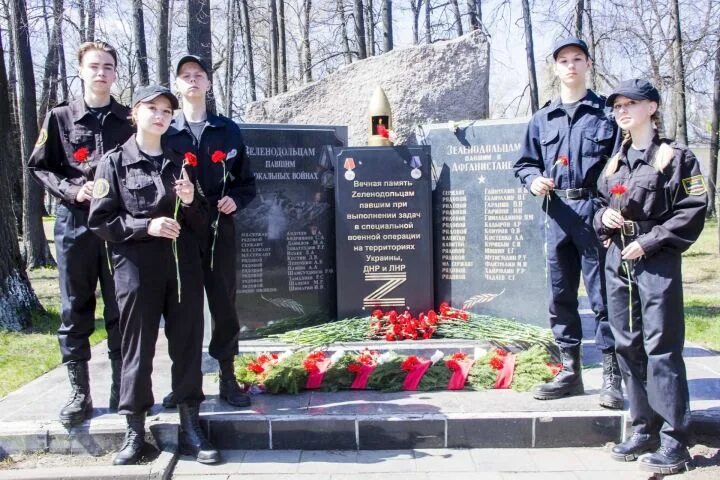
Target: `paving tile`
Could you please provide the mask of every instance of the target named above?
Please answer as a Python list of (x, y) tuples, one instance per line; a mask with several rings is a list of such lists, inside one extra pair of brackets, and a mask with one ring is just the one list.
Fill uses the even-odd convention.
[(503, 472), (501, 478), (504, 480), (579, 480), (583, 478), (582, 476), (577, 476), (571, 472), (552, 472), (552, 475), (548, 472), (539, 473), (535, 472)]
[[(615, 480), (648, 480), (649, 478), (654, 479), (650, 473), (639, 471), (637, 465), (632, 462), (634, 469), (631, 471), (612, 471), (612, 473), (599, 471), (588, 471), (574, 472), (577, 477), (582, 480), (606, 480), (610, 479)], [(682, 478), (682, 475), (677, 478)]]
[(530, 449), (519, 449), (510, 448), (506, 449), (470, 449), (469, 452), (476, 466), (476, 471), (508, 471), (512, 472), (523, 471), (534, 471), (537, 469), (534, 459), (530, 454)]
[(536, 467), (536, 471), (545, 472), (543, 471), (558, 472), (572, 470), (582, 470), (584, 466), (580, 459), (575, 455), (575, 449), (567, 448), (538, 448), (530, 450), (530, 455), (533, 459)]
[(355, 469), (360, 473), (368, 473), (383, 472), (392, 473), (415, 472), (416, 468), (415, 458), (411, 450), (377, 450), (375, 451), (358, 451)]
[(317, 473), (323, 474), (330, 473), (351, 473), (356, 472), (357, 455), (357, 451), (349, 451), (339, 450), (337, 451), (304, 451), (303, 450), (297, 472), (302, 474)]
[(470, 454), (469, 450), (457, 449), (416, 449), (414, 452), (417, 471), (422, 472), (464, 472), (475, 471), (476, 467)]
[(239, 468), (239, 473), (244, 474), (262, 474), (266, 473), (289, 474), (297, 473), (301, 455), (301, 450), (249, 450), (245, 452), (242, 463)]
[(614, 460), (610, 457), (609, 448), (588, 448), (586, 449), (573, 449), (576, 457), (579, 458), (585, 470), (591, 471), (595, 470), (600, 471), (637, 471), (637, 464), (633, 462), (621, 462)]
[(247, 474), (233, 475), (229, 476), (228, 480), (331, 480), (331, 476), (328, 474), (296, 474), (253, 474), (248, 476)]
[(502, 473), (498, 472), (453, 472), (451, 477), (448, 475), (443, 473), (431, 472), (426, 475), (426, 480), (449, 480), (450, 477), (453, 480), (502, 480)]
[(221, 452), (222, 462), (218, 464), (208, 465), (199, 463), (193, 458), (189, 456), (179, 456), (174, 470), (173, 475), (177, 474), (197, 476), (206, 475), (229, 475), (234, 473), (238, 473), (246, 451), (240, 450), (224, 450)]
[(389, 480), (390, 477), (393, 480), (427, 480), (429, 474), (423, 473), (406, 473), (392, 472), (392, 476), (389, 477), (388, 473), (356, 473), (332, 474), (331, 480)]

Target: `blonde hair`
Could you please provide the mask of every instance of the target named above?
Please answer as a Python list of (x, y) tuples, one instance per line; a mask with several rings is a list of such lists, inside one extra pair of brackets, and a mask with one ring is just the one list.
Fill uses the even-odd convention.
[(113, 59), (116, 68), (117, 66), (117, 53), (114, 47), (107, 43), (99, 40), (83, 42), (78, 49), (77, 53), (78, 59), (78, 64), (82, 66), (82, 61), (85, 54), (90, 51), (95, 50), (101, 51), (109, 54)]
[[(673, 147), (666, 143), (661, 143), (656, 151), (652, 160), (652, 164), (657, 172), (662, 172), (670, 163), (674, 155)], [(632, 139), (629, 131), (623, 130), (623, 140), (619, 151), (608, 161), (605, 174), (607, 178), (617, 171), (620, 159), (625, 155), (632, 141)], [(659, 126), (662, 119), (658, 109), (653, 114), (650, 119), (653, 124), (653, 128), (659, 132)]]

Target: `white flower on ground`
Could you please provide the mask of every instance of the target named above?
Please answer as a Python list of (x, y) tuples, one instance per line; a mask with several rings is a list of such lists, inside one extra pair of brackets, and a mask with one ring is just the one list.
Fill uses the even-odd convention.
[(487, 351), (484, 349), (477, 347), (475, 347), (473, 355), (475, 360), (476, 359), (481, 358), (487, 354)]
[(444, 356), (444, 354), (442, 351), (438, 350), (436, 350), (434, 354), (432, 356), (430, 360), (432, 361), (432, 364), (434, 364), (441, 360)]
[(333, 354), (330, 358), (331, 362), (334, 363), (338, 362), (344, 355), (345, 354), (345, 350), (341, 348), (336, 351)]

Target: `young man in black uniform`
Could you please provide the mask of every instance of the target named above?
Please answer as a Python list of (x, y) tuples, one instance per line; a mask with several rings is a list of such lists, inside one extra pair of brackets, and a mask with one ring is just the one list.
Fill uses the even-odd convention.
[[(243, 407), (251, 405), (249, 397), (241, 391), (234, 374), (234, 358), (238, 352), (239, 324), (235, 307), (236, 281), (236, 263), (235, 230), (232, 215), (251, 201), (255, 195), (255, 184), (249, 166), (239, 128), (231, 119), (209, 113), (206, 108), (206, 94), (210, 86), (206, 66), (201, 58), (188, 54), (178, 62), (176, 70), (176, 86), (182, 99), (182, 109), (174, 118), (166, 136), (168, 148), (181, 155), (190, 152), (196, 155), (198, 160), (198, 181), (203, 193), (208, 200), (210, 211), (207, 241), (203, 249), (203, 264), (205, 288), (213, 321), (209, 354), (218, 361), (220, 368), (220, 398), (234, 406)], [(176, 403), (172, 392), (162, 401), (165, 408), (173, 408)]]
[(592, 65), (585, 41), (571, 37), (556, 42), (553, 52), (556, 73), (561, 83), (560, 98), (548, 103), (531, 117), (514, 173), (534, 196), (546, 196), (544, 204), (550, 224), (546, 229), (547, 259), (550, 288), (550, 324), (561, 353), (563, 368), (554, 380), (537, 388), (534, 397), (545, 400), (584, 393), (581, 371), (582, 325), (578, 310), (578, 289), (581, 272), (596, 322), (595, 344), (603, 353), (603, 383), (599, 400), (601, 406), (616, 409), (623, 408), (621, 379), (614, 348), (614, 339), (608, 323), (603, 273), (605, 251), (591, 228), (593, 216), (598, 207), (596, 184), (601, 171), (614, 149), (618, 138), (616, 126), (605, 106), (605, 99), (586, 88), (586, 73)]
[(95, 290), (99, 279), (103, 298), (109, 355), (112, 369), (112, 383), (109, 408), (117, 410), (121, 367), (120, 334), (118, 327), (118, 311), (106, 247), (103, 241), (92, 233), (87, 226), (88, 212), (96, 166), (104, 153), (124, 143), (134, 132), (128, 120), (130, 110), (115, 101), (109, 93), (116, 76), (116, 50), (105, 42), (97, 41), (83, 43), (78, 50), (79, 75), (84, 82), (84, 97), (71, 103), (62, 102), (47, 114), (34, 150), (28, 162), (29, 171), (49, 192), (60, 200), (57, 207), (54, 233), (61, 295), (61, 324), (58, 334), (63, 363), (67, 365), (72, 392), (60, 415), (61, 423), (70, 426), (81, 424), (92, 409), (92, 404), (87, 363), (91, 356), (89, 338), (94, 330)]

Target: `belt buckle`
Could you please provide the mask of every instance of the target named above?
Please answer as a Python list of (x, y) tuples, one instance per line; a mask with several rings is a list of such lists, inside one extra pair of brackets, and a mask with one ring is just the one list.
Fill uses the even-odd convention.
[(626, 220), (623, 222), (622, 231), (623, 235), (628, 236), (635, 236), (636, 234), (635, 222)]
[(567, 189), (566, 191), (566, 195), (568, 199), (581, 199), (583, 195), (582, 196), (583, 193), (582, 188), (576, 188), (572, 189)]

